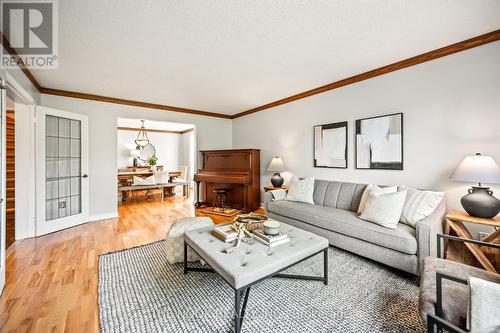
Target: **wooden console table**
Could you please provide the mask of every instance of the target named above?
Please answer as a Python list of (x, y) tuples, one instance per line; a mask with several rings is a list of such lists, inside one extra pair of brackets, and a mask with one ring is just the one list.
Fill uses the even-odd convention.
[[(496, 230), (482, 241), (494, 243), (500, 240), (500, 216), (492, 219), (487, 219), (470, 216), (466, 212), (456, 211), (449, 211), (445, 217), (445, 226), (444, 233), (448, 235), (452, 231), (462, 238), (469, 239), (473, 239), (473, 237), (465, 226), (463, 222), (491, 226)], [(471, 243), (465, 243), (465, 245), (472, 254), (486, 270), (497, 273), (497, 271), (486, 255), (481, 246)]]

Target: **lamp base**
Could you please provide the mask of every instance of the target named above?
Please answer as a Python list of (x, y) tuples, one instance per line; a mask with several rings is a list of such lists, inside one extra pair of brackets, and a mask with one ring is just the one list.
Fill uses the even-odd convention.
[(282, 187), (282, 186), (284, 182), (284, 178), (282, 177), (281, 176), (279, 172), (276, 172), (271, 179), (271, 182), (274, 187)]
[(494, 197), (492, 191), (488, 187), (474, 186), (468, 190), (468, 194), (467, 194), (461, 198), (461, 204), (465, 210), (469, 215), (481, 218), (492, 218), (496, 216), (500, 211), (500, 200)]

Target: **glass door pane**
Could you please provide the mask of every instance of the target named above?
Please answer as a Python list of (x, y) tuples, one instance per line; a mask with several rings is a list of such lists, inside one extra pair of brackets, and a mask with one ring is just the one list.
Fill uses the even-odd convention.
[(46, 171), (45, 180), (45, 193), (46, 221), (54, 220), (68, 216), (80, 214), (82, 212), (81, 203), (81, 136), (81, 121), (50, 115), (46, 115), (45, 156)]

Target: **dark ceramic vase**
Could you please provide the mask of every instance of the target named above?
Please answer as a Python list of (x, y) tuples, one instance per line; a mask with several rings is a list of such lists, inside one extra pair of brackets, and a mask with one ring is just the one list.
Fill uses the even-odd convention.
[(274, 187), (280, 187), (282, 186), (284, 182), (284, 178), (280, 176), (280, 173), (276, 172), (278, 173), (274, 173), (273, 177), (271, 178), (271, 182)]
[(492, 192), (489, 188), (485, 187), (478, 187), (474, 186), (468, 190), (469, 193), (462, 197), (461, 202), (462, 206), (469, 215), (482, 218), (492, 218), (496, 216), (500, 211), (500, 200), (494, 197)]

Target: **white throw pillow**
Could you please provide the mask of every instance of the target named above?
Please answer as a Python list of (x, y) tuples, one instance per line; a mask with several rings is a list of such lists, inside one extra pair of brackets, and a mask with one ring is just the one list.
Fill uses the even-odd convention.
[(407, 190), (407, 195), (401, 218), (401, 222), (416, 228), (417, 222), (432, 214), (443, 199), (445, 193), (443, 192), (424, 191), (412, 188), (407, 188), (403, 186), (400, 190)]
[(159, 184), (164, 184), (169, 182), (169, 171), (158, 171), (153, 175), (155, 175), (156, 183)]
[(368, 198), (369, 193), (379, 194), (394, 193), (398, 190), (397, 186), (378, 187), (380, 186), (373, 184), (372, 184), (368, 184), (364, 191), (360, 200), (359, 206), (358, 209), (358, 214), (360, 214), (363, 212), (367, 198)]
[(398, 192), (383, 194), (370, 193), (366, 201), (364, 210), (359, 217), (364, 220), (375, 223), (387, 228), (396, 229), (401, 216), (407, 193), (405, 190)]
[(154, 175), (153, 175), (144, 179), (140, 177), (134, 176), (133, 179), (133, 185), (137, 186), (152, 185), (156, 185), (156, 180)]
[(288, 192), (284, 200), (292, 201), (303, 202), (311, 204), (314, 204), (313, 198), (315, 177), (306, 178), (301, 180), (300, 181), (297, 177), (293, 177), (290, 184), (289, 183)]
[[(198, 229), (211, 226), (214, 224), (211, 218), (207, 217), (184, 217), (176, 220), (168, 232), (165, 240), (166, 258), (168, 262), (172, 264), (184, 261), (184, 233), (187, 231)], [(188, 261), (195, 261), (199, 258), (193, 250), (188, 249)]]
[(470, 277), (469, 282), (470, 292), (469, 317), (471, 333), (490, 333), (499, 332), (500, 328), (500, 318), (499, 314), (500, 308), (500, 284), (474, 277)]

